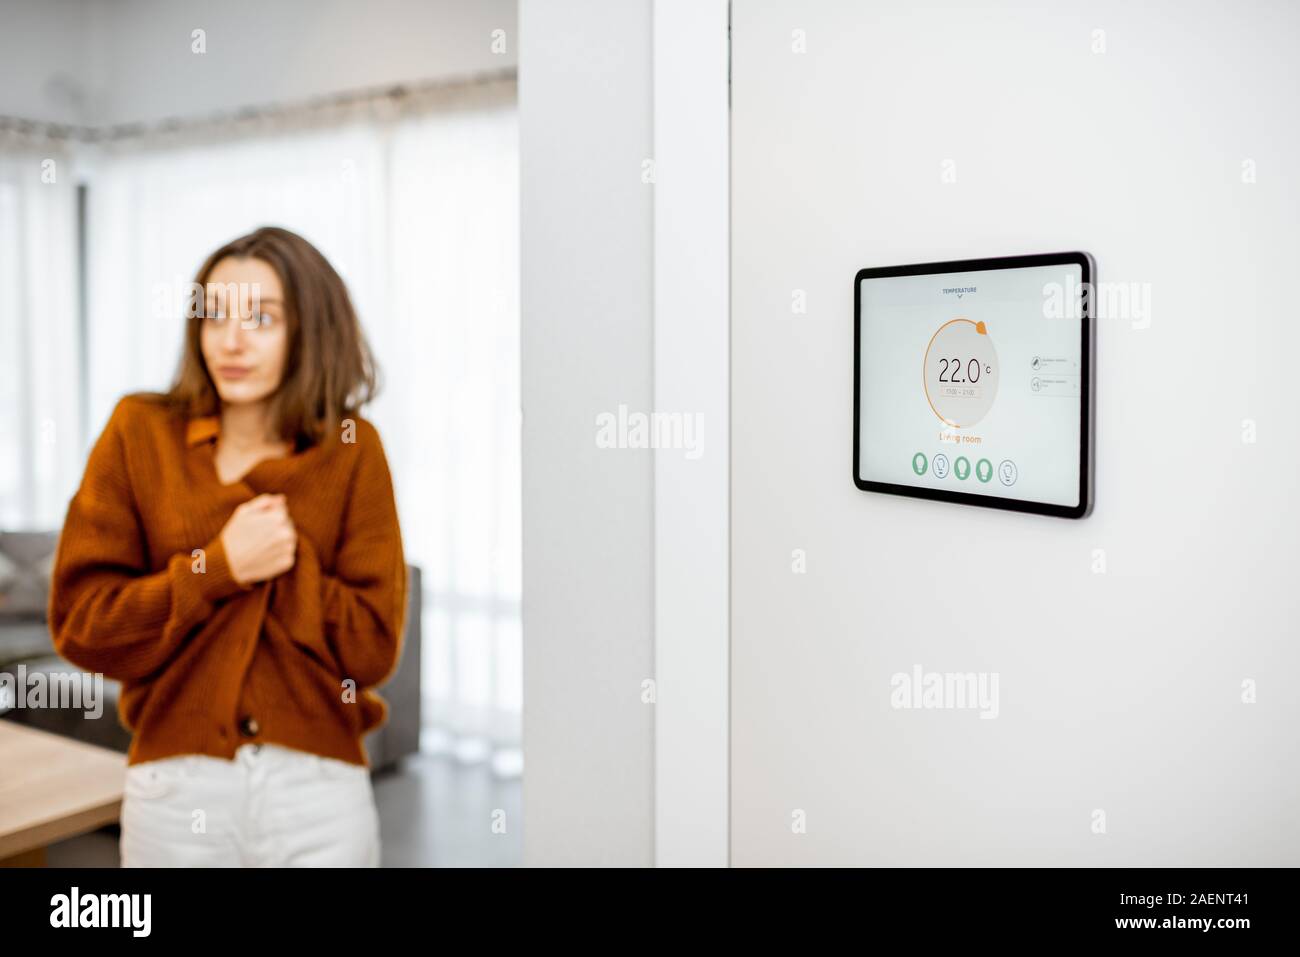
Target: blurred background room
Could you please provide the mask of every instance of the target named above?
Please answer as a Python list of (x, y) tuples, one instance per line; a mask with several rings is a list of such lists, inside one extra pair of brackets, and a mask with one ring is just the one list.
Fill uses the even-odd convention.
[[(54, 666), (41, 621), (53, 542), (92, 445), (120, 395), (168, 387), (180, 355), (185, 291), (208, 252), (261, 225), (286, 226), (317, 246), (345, 279), (381, 371), (381, 396), (364, 411), (382, 436), (394, 478), (406, 557), (421, 582), (403, 661), (386, 690), (390, 725), (369, 746), (386, 866), (510, 866), (520, 863), (519, 817), (522, 781), (520, 580), (519, 209), (515, 3), (511, 0), (301, 0), (202, 2), (195, 0), (0, 0), (0, 463), (0, 668)], [(13, 710), (4, 717), (124, 751), (114, 704), (99, 721)], [(49, 847), (49, 864), (117, 866), (117, 841), (111, 826)]]

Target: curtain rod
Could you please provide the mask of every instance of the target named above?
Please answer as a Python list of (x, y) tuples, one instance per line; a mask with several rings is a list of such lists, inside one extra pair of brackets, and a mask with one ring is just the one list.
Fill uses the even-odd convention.
[(218, 112), (197, 118), (170, 118), (150, 123), (132, 123), (98, 126), (57, 123), (0, 115), (0, 134), (16, 134), (27, 137), (95, 144), (111, 144), (152, 137), (212, 130), (235, 124), (254, 124), (269, 121), (307, 117), (372, 105), (396, 109), (450, 93), (517, 80), (517, 71), (514, 67), (497, 71), (483, 72), (451, 79), (367, 88), (291, 103), (277, 103)]

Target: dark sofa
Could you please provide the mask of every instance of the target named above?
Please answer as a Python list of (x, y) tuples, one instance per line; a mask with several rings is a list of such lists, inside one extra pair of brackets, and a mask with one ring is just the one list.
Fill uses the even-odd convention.
[[(23, 664), (28, 675), (38, 670), (50, 673), (65, 673), (74, 668), (58, 656), (53, 647), (46, 622), (49, 579), (58, 534), (50, 532), (0, 532), (0, 671), (16, 675), (18, 664)], [(402, 656), (396, 671), (379, 690), (389, 709), (387, 722), (367, 736), (365, 744), (373, 770), (386, 769), (402, 757), (417, 751), (420, 725), (421, 579), (419, 568), (408, 566), (410, 585)], [(87, 719), (80, 710), (52, 708), (11, 708), (1, 718), (123, 752), (129, 748), (130, 735), (116, 715), (120, 683), (104, 679), (104, 714), (98, 719)]]

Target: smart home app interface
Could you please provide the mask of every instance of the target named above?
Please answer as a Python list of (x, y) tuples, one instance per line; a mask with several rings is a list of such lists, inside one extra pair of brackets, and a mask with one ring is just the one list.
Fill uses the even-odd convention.
[(1081, 333), (1078, 304), (1082, 269), (1076, 264), (972, 272), (863, 279), (860, 294), (861, 357), (859, 479), (1068, 506), (1079, 505), (1080, 416), (1082, 396)]

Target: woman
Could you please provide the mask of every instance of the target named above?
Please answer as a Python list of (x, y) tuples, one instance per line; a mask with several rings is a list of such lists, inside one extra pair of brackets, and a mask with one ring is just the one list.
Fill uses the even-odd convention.
[(196, 293), (175, 384), (167, 394), (124, 397), (92, 452), (60, 537), (50, 599), (50, 624), (56, 648), (73, 664), (121, 680), (120, 718), (134, 734), (128, 757), (121, 838), (122, 866), (378, 865), (378, 822), (362, 738), (387, 717), (384, 702), (366, 689), (381, 683), (397, 665), (404, 622), (406, 575), (391, 479), (378, 433), (355, 413), (374, 393), (374, 369), (344, 284), (325, 258), (304, 239), (281, 228), (262, 228), (215, 251), (197, 273)]

